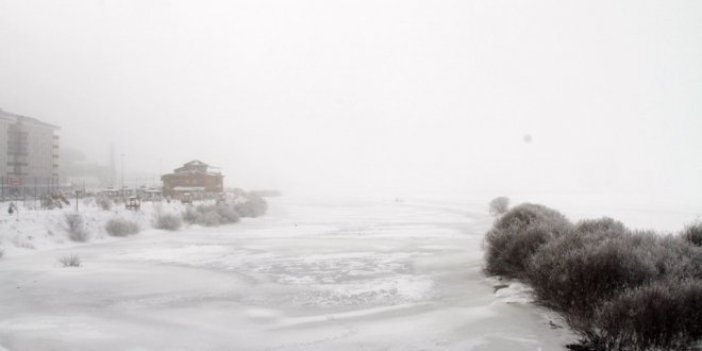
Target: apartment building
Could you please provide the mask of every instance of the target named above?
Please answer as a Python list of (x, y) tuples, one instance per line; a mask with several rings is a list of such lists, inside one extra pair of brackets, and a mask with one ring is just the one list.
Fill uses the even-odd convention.
[(57, 134), (58, 127), (38, 120), (34, 118), (7, 112), (0, 109), (0, 188), (2, 196), (33, 195), (42, 195), (58, 188), (59, 182), (59, 138)]

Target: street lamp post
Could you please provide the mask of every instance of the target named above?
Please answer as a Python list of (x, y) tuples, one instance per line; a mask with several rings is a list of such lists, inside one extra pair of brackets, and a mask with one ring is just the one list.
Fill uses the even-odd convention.
[(124, 186), (125, 182), (124, 167), (124, 153), (122, 153), (121, 156), (121, 182), (120, 193), (124, 198)]

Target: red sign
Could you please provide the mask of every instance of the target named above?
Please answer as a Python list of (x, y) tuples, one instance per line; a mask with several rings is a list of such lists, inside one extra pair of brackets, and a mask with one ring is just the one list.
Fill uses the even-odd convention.
[(22, 186), (22, 178), (18, 177), (8, 177), (6, 181), (6, 184), (11, 187), (18, 187)]

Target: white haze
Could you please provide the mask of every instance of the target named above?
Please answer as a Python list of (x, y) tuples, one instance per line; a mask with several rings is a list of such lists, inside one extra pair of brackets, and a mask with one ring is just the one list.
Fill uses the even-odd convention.
[(559, 197), (574, 205), (582, 198), (595, 205), (616, 203), (683, 208), (689, 216), (702, 213), (702, 1), (542, 1), (268, 1), (66, 0), (60, 1), (0, 0), (0, 108), (60, 125), (63, 146), (79, 148), (92, 159), (107, 164), (110, 143), (124, 156), (127, 172), (160, 174), (194, 158), (222, 167), (227, 185), (248, 188), (277, 188), (287, 192), (336, 194), (354, 192), (405, 196), (409, 194), (506, 195), (525, 201)]

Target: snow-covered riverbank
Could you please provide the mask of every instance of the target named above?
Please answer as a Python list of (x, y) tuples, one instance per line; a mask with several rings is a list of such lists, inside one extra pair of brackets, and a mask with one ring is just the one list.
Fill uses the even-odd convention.
[[(4, 251), (4, 256), (11, 256), (32, 254), (39, 251), (85, 245), (85, 243), (71, 241), (67, 231), (66, 215), (76, 213), (75, 202), (61, 209), (45, 210), (39, 209), (39, 204), (32, 201), (26, 203), (18, 202), (19, 210), (10, 215), (8, 213), (9, 202), (0, 203), (0, 249)], [(157, 211), (179, 213), (184, 210), (184, 206), (177, 202), (165, 203), (155, 203), (147, 202), (143, 203), (141, 211), (129, 211), (122, 205), (115, 205), (109, 210), (101, 210), (93, 198), (79, 201), (78, 212), (84, 220), (85, 228), (88, 234), (87, 239), (89, 243), (110, 242), (121, 239), (110, 237), (105, 230), (105, 225), (111, 218), (123, 218), (136, 223), (144, 230), (152, 228), (153, 216)]]
[[(545, 311), (528, 303), (517, 287), (494, 292), (495, 283), (482, 276), (482, 237), (491, 220), (482, 208), (469, 209), (451, 204), (381, 201), (340, 204), (296, 201), (282, 198), (271, 201), (268, 215), (233, 225), (213, 228), (190, 227), (174, 233), (151, 229), (128, 238), (97, 238), (86, 244), (54, 245), (36, 244), (37, 249), (8, 255), (0, 261), (0, 346), (10, 350), (509, 350), (562, 350), (564, 344), (573, 340), (565, 329), (553, 328)], [(62, 268), (56, 259), (67, 254), (80, 255), (83, 265), (77, 268)]]

